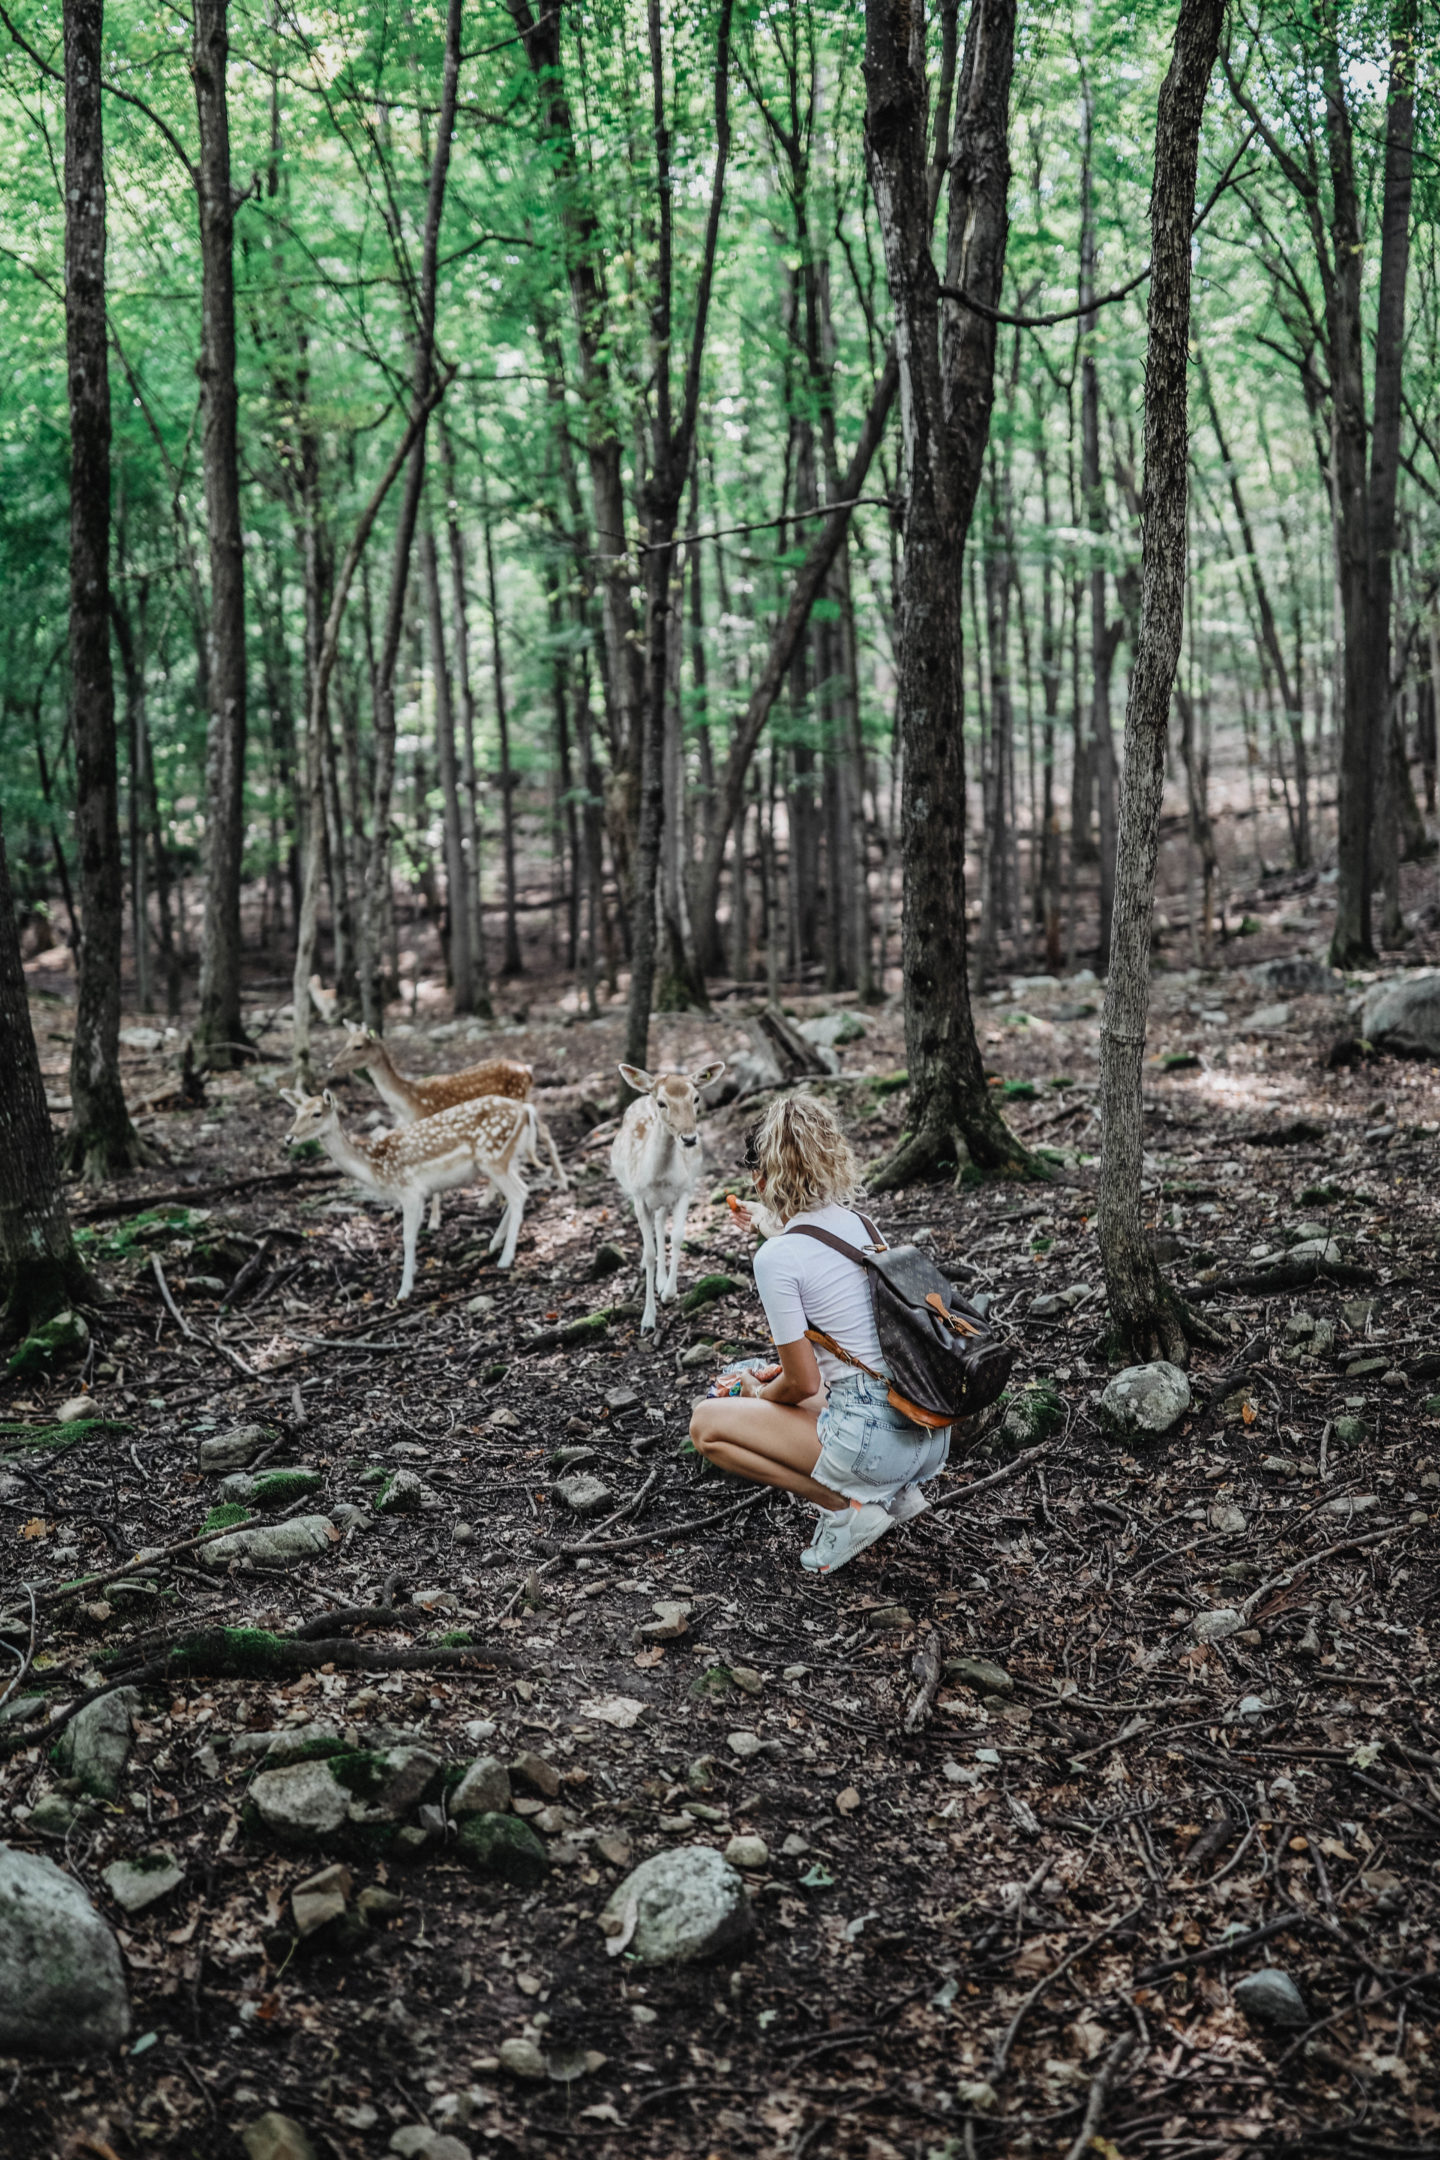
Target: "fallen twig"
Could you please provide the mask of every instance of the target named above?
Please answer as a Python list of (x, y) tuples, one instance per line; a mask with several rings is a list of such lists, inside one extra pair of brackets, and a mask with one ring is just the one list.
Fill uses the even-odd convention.
[(1288, 1912), (1248, 1932), (1206, 1949), (1193, 1951), (1148, 1967), (1135, 1976), (1135, 1985), (1148, 1985), (1175, 1972), (1220, 1961), (1241, 1954), (1277, 1934), (1303, 1927), (1311, 1923), (1311, 1916), (1297, 1911)]
[[(604, 1527), (611, 1527), (633, 1516), (661, 1478), (664, 1467), (662, 1463), (655, 1466), (636, 1494), (631, 1499), (605, 1519)], [(540, 1539), (535, 1542), (541, 1550), (559, 1555), (583, 1554), (598, 1548), (592, 1538), (572, 1543), (565, 1543), (550, 1539)]]
[(939, 1635), (931, 1633), (912, 1659), (912, 1674), (920, 1685), (905, 1714), (904, 1731), (914, 1733), (928, 1720), (942, 1674), (941, 1645)]
[(1064, 2160), (1083, 2160), (1090, 2150), (1092, 2141), (1102, 2116), (1111, 2085), (1118, 2070), (1134, 2046), (1134, 2034), (1125, 2034), (1113, 2045), (1092, 2082), (1081, 2127)]
[(1090, 1937), (1039, 1979), (1020, 2003), (996, 2048), (992, 2074), (997, 2077), (1004, 2071), (1010, 2050), (1029, 2011), (1040, 1998), (1065, 1972), (1111, 1937), (1123, 1926), (1137, 1919), (1143, 1911), (1143, 1906), (1137, 1906), (1113, 1920)]
[(647, 1544), (664, 1544), (719, 1524), (751, 1508), (767, 1496), (773, 1488), (763, 1487), (734, 1505), (703, 1517), (690, 1519), (672, 1526), (665, 1526), (626, 1538), (592, 1542), (579, 1546), (559, 1548), (561, 1552), (575, 1551), (591, 1554), (632, 1550)]
[(931, 1511), (959, 1504), (981, 1491), (1003, 1484), (1051, 1452), (1059, 1444), (1057, 1440), (1047, 1440), (1023, 1452), (1002, 1468), (983, 1477), (951, 1490), (929, 1502)]

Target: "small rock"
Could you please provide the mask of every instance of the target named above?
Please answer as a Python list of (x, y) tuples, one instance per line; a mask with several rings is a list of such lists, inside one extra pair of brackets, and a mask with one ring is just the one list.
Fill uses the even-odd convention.
[(288, 1506), (319, 1491), (325, 1482), (320, 1472), (304, 1468), (264, 1470), (258, 1473), (243, 1471), (229, 1474), (221, 1480), (216, 1496), (220, 1503), (234, 1503), (267, 1511)]
[(1069, 1309), (1060, 1293), (1044, 1293), (1031, 1300), (1029, 1311), (1032, 1317), (1047, 1319), (1063, 1317)]
[(769, 1849), (763, 1838), (756, 1835), (739, 1834), (732, 1837), (724, 1849), (723, 1859), (737, 1869), (753, 1871), (766, 1868), (769, 1861)]
[(557, 1480), (555, 1487), (556, 1494), (571, 1511), (583, 1516), (594, 1515), (610, 1506), (613, 1499), (611, 1489), (599, 1478), (590, 1474), (578, 1473)]
[(1207, 1514), (1208, 1526), (1214, 1531), (1221, 1534), (1241, 1534), (1247, 1529), (1247, 1518), (1241, 1509), (1231, 1503), (1217, 1500), (1210, 1505)]
[(339, 1540), (340, 1532), (326, 1515), (305, 1515), (268, 1526), (240, 1529), (198, 1550), (198, 1557), (206, 1567), (218, 1570), (227, 1569), (233, 1560), (248, 1560), (262, 1566), (288, 1566), (325, 1552)]
[(274, 1431), (257, 1424), (236, 1426), (223, 1433), (204, 1438), (198, 1443), (197, 1466), (202, 1475), (219, 1475), (247, 1467), (275, 1438)]
[(291, 1894), (291, 1908), (297, 1931), (303, 1939), (331, 1922), (342, 1917), (353, 1888), (353, 1879), (349, 1869), (342, 1864), (334, 1864), (318, 1872), (293, 1888)]
[(356, 1909), (367, 1921), (382, 1922), (397, 1917), (403, 1909), (404, 1900), (400, 1895), (378, 1885), (370, 1885), (363, 1889), (356, 1900)]
[(693, 1608), (689, 1602), (669, 1601), (656, 1601), (653, 1607), (657, 1619), (641, 1624), (636, 1632), (645, 1640), (653, 1642), (667, 1642), (677, 1640), (688, 1632), (689, 1616)]
[(621, 1386), (610, 1390), (604, 1396), (605, 1407), (614, 1415), (640, 1408), (639, 1397), (632, 1388)]
[(26, 1824), (26, 1829), (39, 1835), (59, 1839), (67, 1836), (79, 1817), (80, 1811), (76, 1803), (60, 1793), (52, 1791), (44, 1795), (31, 1811)]
[(1238, 1713), (1241, 1719), (1247, 1723), (1258, 1723), (1264, 1716), (1269, 1706), (1264, 1698), (1254, 1695), (1243, 1696), (1238, 1705)]
[(490, 1428), (498, 1430), (520, 1430), (522, 1422), (518, 1414), (507, 1406), (501, 1406), (490, 1413), (487, 1423)]
[(402, 1468), (397, 1470), (378, 1488), (374, 1501), (374, 1508), (377, 1513), (389, 1515), (411, 1514), (421, 1511), (425, 1504), (427, 1489), (422, 1479), (413, 1471)]
[(128, 1686), (96, 1700), (80, 1711), (62, 1735), (56, 1754), (62, 1769), (86, 1791), (104, 1799), (113, 1799), (119, 1791), (120, 1780), (130, 1753), (132, 1718), (140, 1710), (140, 1690)]
[(501, 2043), (498, 2053), (499, 2067), (511, 2076), (529, 2081), (545, 2081), (548, 2075), (544, 2056), (536, 2043), (529, 2038), (512, 2038)]
[(628, 1867), (632, 1858), (632, 1848), (629, 1839), (619, 1833), (607, 1833), (594, 1840), (594, 1851), (610, 1866)]
[(1379, 1497), (1373, 1494), (1349, 1495), (1342, 1494), (1324, 1503), (1323, 1512), (1346, 1517), (1371, 1512), (1380, 1505)]
[(1293, 1342), (1313, 1336), (1316, 1324), (1313, 1316), (1304, 1312), (1298, 1312), (1288, 1317), (1285, 1326), (1286, 1336)]
[(872, 1608), (865, 1614), (866, 1623), (874, 1633), (898, 1633), (906, 1631), (914, 1625), (912, 1616), (904, 1606), (891, 1604)]
[(101, 1878), (113, 1899), (128, 1914), (135, 1914), (166, 1896), (183, 1882), (184, 1874), (169, 1848), (158, 1848), (131, 1859), (117, 1859), (103, 1871)]
[(60, 1405), (55, 1413), (56, 1421), (62, 1424), (81, 1422), (97, 1418), (100, 1413), (98, 1405), (91, 1396), (79, 1396), (68, 1399)]
[(802, 1833), (792, 1832), (785, 1839), (781, 1848), (782, 1855), (786, 1857), (799, 1857), (810, 1850), (810, 1842)]
[(131, 2013), (118, 1943), (78, 1883), (45, 1857), (0, 1846), (0, 2054), (34, 2054), (70, 2061), (97, 2052), (112, 2052), (130, 2036)]
[(998, 2095), (993, 2085), (988, 2080), (966, 2080), (958, 2083), (955, 2089), (955, 2097), (961, 2108), (976, 2113), (986, 2114), (994, 2111), (998, 2103)]
[(601, 1916), (602, 1928), (616, 1940), (634, 1926), (625, 1948), (640, 1964), (655, 1965), (698, 1962), (743, 1946), (753, 1933), (753, 1914), (742, 1878), (713, 1847), (694, 1845), (657, 1854), (642, 1863), (615, 1889)]
[(964, 1685), (981, 1694), (1011, 1695), (1015, 1684), (1006, 1670), (990, 1660), (960, 1656), (945, 1660), (943, 1670), (944, 1679)]
[(1304, 2027), (1310, 2023), (1310, 2013), (1293, 1979), (1283, 1969), (1264, 1968), (1242, 1979), (1233, 1987), (1233, 1999), (1249, 2018), (1268, 2027), (1289, 2029)]
[(456, 1817), (469, 1813), (502, 1813), (509, 1809), (511, 1802), (511, 1780), (506, 1767), (493, 1755), (484, 1755), (472, 1762), (448, 1800), (450, 1813)]
[(425, 1796), (440, 1770), (440, 1759), (425, 1748), (399, 1745), (379, 1751), (348, 1752), (259, 1772), (249, 1787), (247, 1803), (263, 1826), (283, 1843), (302, 1846), (327, 1838), (345, 1825), (375, 1826), (399, 1822)]
[(1190, 1407), (1190, 1388), (1186, 1374), (1173, 1364), (1164, 1360), (1125, 1369), (1112, 1379), (1098, 1400), (1101, 1421), (1119, 1436), (1158, 1436), (1171, 1431)]
[(1257, 1008), (1239, 1022), (1240, 1029), (1248, 1033), (1268, 1033), (1284, 1029), (1290, 1022), (1291, 1010), (1288, 1004), (1278, 1003)]
[(734, 1755), (741, 1760), (747, 1760), (756, 1756), (761, 1750), (763, 1744), (759, 1736), (752, 1731), (738, 1730), (727, 1735), (727, 1744)]
[(691, 1346), (682, 1353), (679, 1359), (681, 1369), (691, 1371), (703, 1369), (715, 1361), (717, 1353), (712, 1343), (701, 1342)]
[(602, 1280), (626, 1266), (626, 1256), (622, 1248), (608, 1240), (597, 1247), (588, 1272), (588, 1281)]
[(1312, 1262), (1318, 1267), (1332, 1267), (1338, 1265), (1343, 1258), (1340, 1246), (1334, 1239), (1322, 1235), (1319, 1239), (1302, 1240), (1287, 1251), (1277, 1256), (1282, 1263), (1288, 1261)]
[(288, 2116), (272, 2110), (261, 2115), (239, 2134), (248, 2160), (315, 2160), (314, 2146), (302, 2126)]
[(473, 1871), (527, 1888), (537, 1885), (547, 1873), (550, 1861), (543, 1841), (528, 1824), (513, 1814), (493, 1812), (466, 1815), (461, 1821), (456, 1846), (457, 1854)]
[(558, 1447), (552, 1451), (550, 1459), (553, 1467), (559, 1470), (573, 1470), (591, 1464), (598, 1459), (597, 1451), (592, 1445), (572, 1444)]
[(1223, 1642), (1241, 1631), (1246, 1624), (1242, 1616), (1235, 1608), (1218, 1608), (1193, 1615), (1189, 1624), (1196, 1641), (1203, 1644)]
[(530, 1749), (516, 1755), (510, 1766), (510, 1774), (547, 1799), (556, 1799), (560, 1791), (560, 1776), (554, 1766), (542, 1756)]
[(1440, 971), (1428, 969), (1372, 986), (1367, 992), (1362, 1007), (1359, 1034), (1378, 1049), (1404, 1056), (1433, 1057), (1440, 1054)]
[(1343, 1415), (1333, 1420), (1331, 1437), (1334, 1443), (1341, 1448), (1359, 1447), (1367, 1437), (1367, 1428), (1364, 1419), (1351, 1415)]

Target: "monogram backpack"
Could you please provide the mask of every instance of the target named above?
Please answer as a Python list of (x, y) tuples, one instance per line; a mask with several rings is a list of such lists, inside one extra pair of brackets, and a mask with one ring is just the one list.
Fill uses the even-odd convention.
[[(913, 1245), (888, 1247), (872, 1220), (860, 1215), (872, 1245), (862, 1250), (817, 1225), (793, 1223), (783, 1232), (813, 1238), (867, 1270), (881, 1351), (889, 1373), (888, 1398), (891, 1406), (916, 1425), (938, 1430), (993, 1404), (1007, 1384), (1015, 1356), (1014, 1344), (999, 1334), (980, 1311), (956, 1291), (925, 1253)], [(807, 1337), (849, 1365), (870, 1373), (870, 1369), (821, 1331), (806, 1329)]]

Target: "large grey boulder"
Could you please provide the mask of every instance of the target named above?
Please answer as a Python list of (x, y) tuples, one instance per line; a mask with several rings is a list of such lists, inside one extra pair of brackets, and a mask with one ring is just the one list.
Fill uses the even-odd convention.
[(130, 2036), (131, 2012), (119, 1948), (113, 1932), (95, 1910), (81, 1886), (47, 1858), (0, 1846), (0, 2053), (37, 2054), (68, 2061), (119, 2047)]
[(1400, 1055), (1440, 1057), (1440, 970), (1424, 970), (1371, 987), (1362, 1004), (1360, 1034), (1377, 1048)]
[(494, 1755), (483, 1755), (473, 1761), (449, 1798), (449, 1811), (454, 1817), (469, 1813), (506, 1811), (511, 1805), (511, 1780), (506, 1766)]
[(268, 1446), (275, 1436), (273, 1432), (257, 1423), (236, 1427), (201, 1440), (198, 1445), (197, 1466), (202, 1475), (218, 1475), (244, 1469)]
[(1246, 971), (1250, 979), (1257, 987), (1277, 994), (1302, 995), (1337, 993), (1343, 988), (1343, 978), (1326, 963), (1309, 956), (1294, 954), (1280, 957), (1254, 966)]
[(132, 1719), (141, 1706), (140, 1690), (127, 1686), (93, 1702), (80, 1711), (61, 1736), (56, 1752), (61, 1769), (78, 1781), (84, 1790), (101, 1799), (115, 1798), (132, 1743)]
[(1100, 1397), (1098, 1407), (1102, 1423), (1119, 1436), (1157, 1437), (1170, 1431), (1187, 1412), (1191, 1400), (1189, 1382), (1183, 1370), (1167, 1360), (1125, 1368), (1110, 1381)]
[(753, 1911), (741, 1876), (712, 1846), (688, 1846), (657, 1854), (637, 1866), (611, 1895), (600, 1921), (612, 1939), (643, 1965), (692, 1963), (717, 1957), (746, 1943), (754, 1929)]
[(284, 1566), (321, 1554), (340, 1539), (340, 1533), (326, 1515), (306, 1515), (268, 1526), (241, 1529), (199, 1549), (199, 1557), (210, 1569), (227, 1569), (233, 1560), (248, 1560), (261, 1565)]

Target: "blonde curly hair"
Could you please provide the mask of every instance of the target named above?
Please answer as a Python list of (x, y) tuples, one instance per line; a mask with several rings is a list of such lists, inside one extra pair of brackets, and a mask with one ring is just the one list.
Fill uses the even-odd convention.
[(751, 1135), (747, 1155), (758, 1186), (763, 1179), (765, 1208), (783, 1224), (800, 1214), (832, 1204), (847, 1206), (860, 1194), (860, 1175), (854, 1152), (828, 1104), (803, 1092), (773, 1102)]

